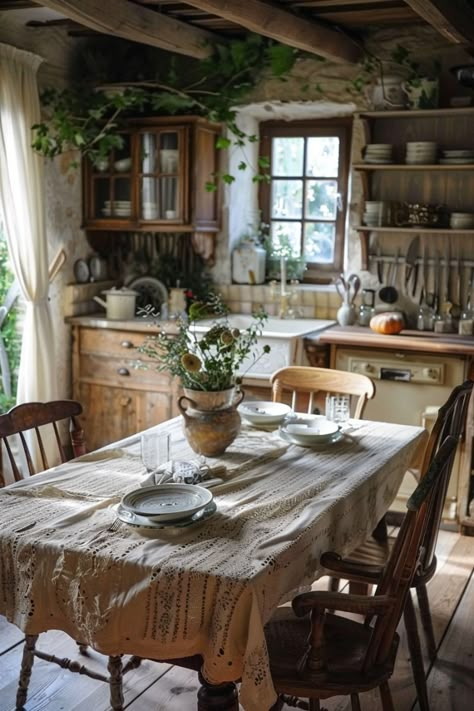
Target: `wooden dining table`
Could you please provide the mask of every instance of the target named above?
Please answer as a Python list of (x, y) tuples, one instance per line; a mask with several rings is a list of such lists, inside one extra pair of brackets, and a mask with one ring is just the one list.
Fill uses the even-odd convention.
[[(196, 656), (202, 659), (201, 677), (208, 689), (231, 687), (240, 680), (240, 703), (246, 711), (268, 710), (275, 700), (263, 628), (276, 608), (321, 575), (320, 555), (330, 549), (346, 556), (368, 536), (393, 500), (405, 471), (426, 442), (426, 431), (418, 427), (367, 421), (352, 421), (340, 441), (311, 448), (287, 443), (278, 433), (243, 426), (240, 435), (219, 459), (207, 459), (211, 476), (218, 471), (224, 482), (212, 489), (217, 509), (211, 517), (188, 526), (157, 529), (127, 525), (111, 526), (117, 516), (117, 506), (124, 494), (142, 485), (147, 477), (140, 455), (139, 434), (0, 490), (0, 613), (29, 635), (56, 628), (108, 655), (133, 654), (149, 659), (166, 660)], [(172, 459), (188, 461), (196, 459), (183, 434), (181, 418), (175, 418), (152, 429), (170, 433)], [(232, 701), (218, 708), (239, 708)]]

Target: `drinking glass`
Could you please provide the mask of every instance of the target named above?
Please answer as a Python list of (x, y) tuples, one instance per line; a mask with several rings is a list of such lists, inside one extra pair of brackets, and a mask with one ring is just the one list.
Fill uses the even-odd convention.
[(147, 472), (154, 472), (160, 465), (169, 461), (170, 455), (170, 437), (169, 433), (146, 432), (141, 435), (141, 457)]
[(346, 395), (338, 395), (340, 394), (332, 395), (328, 394), (326, 397), (326, 408), (325, 410), (326, 418), (334, 422), (342, 423), (347, 421), (350, 417), (350, 396)]

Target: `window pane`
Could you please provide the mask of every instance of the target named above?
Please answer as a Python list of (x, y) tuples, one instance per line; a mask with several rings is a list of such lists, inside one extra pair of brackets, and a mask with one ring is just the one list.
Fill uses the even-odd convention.
[(306, 182), (306, 217), (310, 219), (324, 219), (331, 220), (336, 218), (337, 204), (337, 181), (311, 180)]
[(300, 256), (301, 252), (301, 223), (297, 222), (272, 222), (271, 227), (271, 240), (274, 251), (277, 255), (286, 256)]
[(303, 182), (300, 180), (273, 180), (272, 187), (271, 218), (295, 218), (297, 219), (302, 217), (302, 202)]
[(292, 137), (290, 138), (274, 138), (272, 142), (272, 174), (278, 176), (298, 176), (303, 174), (304, 138)]
[(307, 141), (307, 150), (306, 175), (321, 176), (330, 177), (338, 175), (339, 152), (339, 145), (340, 141), (338, 137), (332, 137), (309, 137)]
[(335, 223), (305, 223), (305, 242), (304, 255), (308, 262), (332, 263), (334, 259), (335, 237)]

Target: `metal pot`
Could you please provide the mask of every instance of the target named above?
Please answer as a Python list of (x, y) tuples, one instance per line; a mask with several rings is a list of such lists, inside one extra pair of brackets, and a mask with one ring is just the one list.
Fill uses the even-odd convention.
[(125, 288), (118, 289), (114, 287), (111, 289), (100, 292), (106, 296), (106, 301), (95, 295), (94, 300), (102, 306), (106, 311), (106, 318), (113, 320), (132, 320), (135, 316), (135, 312), (136, 298), (139, 292)]

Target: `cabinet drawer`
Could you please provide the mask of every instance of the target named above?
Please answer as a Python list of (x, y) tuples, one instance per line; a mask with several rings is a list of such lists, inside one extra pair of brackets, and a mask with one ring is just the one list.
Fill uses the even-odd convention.
[(108, 383), (114, 386), (119, 386), (129, 388), (145, 388), (155, 391), (163, 391), (170, 392), (172, 388), (172, 378), (167, 373), (158, 373), (154, 368), (142, 369), (135, 367), (136, 359), (130, 358), (111, 358), (103, 354), (89, 354), (83, 353), (80, 358), (79, 371), (79, 379), (83, 380)]
[(154, 335), (150, 328), (150, 334), (131, 331), (125, 331), (108, 329), (82, 328), (80, 331), (80, 340), (79, 349), (81, 354), (88, 353), (96, 353), (102, 355), (119, 356), (125, 358), (138, 360), (144, 358), (135, 350), (144, 343), (148, 335)]

